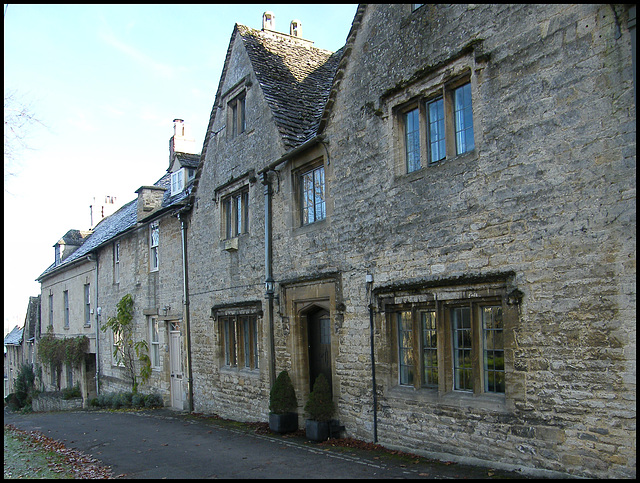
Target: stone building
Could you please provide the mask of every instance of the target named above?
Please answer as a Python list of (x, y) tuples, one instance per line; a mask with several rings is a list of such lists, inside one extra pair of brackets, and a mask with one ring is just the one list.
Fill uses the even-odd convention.
[(40, 332), (40, 296), (30, 296), (28, 302), (24, 324), (22, 328), (17, 326), (9, 333), (4, 337), (4, 396), (6, 397), (9, 393), (14, 391), (16, 377), (22, 365), (27, 364), (35, 367), (36, 362), (35, 357), (35, 344)]
[(93, 232), (74, 229), (67, 231), (54, 246), (54, 262), (36, 279), (41, 285), (40, 304), (40, 326), (34, 335), (36, 340), (34, 350), (37, 351), (38, 339), (49, 332), (56, 338), (68, 339), (86, 336), (89, 340), (89, 347), (84, 361), (76, 367), (71, 364), (64, 364), (59, 371), (48, 364), (41, 363), (43, 385), (45, 390), (53, 391), (78, 385), (85, 400), (96, 395), (95, 377), (96, 367), (96, 335), (95, 302), (97, 297), (95, 264), (87, 249), (91, 244), (84, 245), (91, 236)]
[(189, 302), (193, 339), (192, 362), (194, 382), (194, 407), (201, 412), (213, 411), (225, 416), (245, 420), (266, 420), (269, 390), (274, 377), (274, 367), (284, 368), (282, 358), (274, 355), (268, 315), (269, 308), (264, 299), (265, 265), (264, 181), (257, 174), (266, 164), (298, 148), (315, 132), (341, 55), (314, 47), (313, 42), (303, 39), (299, 22), (292, 23), (289, 35), (275, 31), (273, 14), (266, 12), (262, 31), (236, 24), (232, 33), (203, 148), (202, 163), (197, 179), (197, 194), (190, 219), (189, 258)]
[[(134, 341), (146, 341), (152, 369), (149, 380), (137, 388), (142, 393), (158, 392), (164, 399), (165, 405), (179, 409), (188, 409), (184, 318), (184, 274), (183, 239), (186, 235), (180, 213), (190, 192), (199, 160), (194, 141), (188, 134), (183, 119), (174, 119), (174, 134), (170, 140), (169, 166), (165, 175), (153, 185), (141, 186), (137, 191), (138, 197), (103, 222), (112, 227), (100, 242), (96, 249), (99, 262), (98, 277), (102, 323), (117, 314), (117, 303), (129, 293), (134, 299), (133, 312)], [(100, 332), (100, 387), (103, 392), (131, 391), (133, 385), (126, 370), (113, 355), (114, 334), (109, 330)]]
[(238, 25), (233, 30), (203, 149), (190, 220), (189, 253), (189, 313), (192, 337), (193, 401), (195, 410), (243, 420), (267, 420), (269, 386), (280, 369), (289, 370), (297, 392), (300, 420), (311, 384), (320, 372), (329, 377), (339, 420), (347, 435), (428, 456), (500, 467), (598, 477), (635, 477), (635, 7), (616, 5), (360, 5), (344, 48), (334, 54), (316, 48), (293, 28), (289, 35), (276, 32), (267, 14), (261, 31)]
[(14, 391), (16, 379), (21, 366), (23, 362), (23, 328), (15, 326), (13, 330), (6, 335), (3, 342), (4, 348), (4, 362), (3, 366), (4, 376), (4, 397)]
[[(140, 392), (161, 394), (167, 406), (187, 410), (186, 357), (183, 323), (184, 271), (182, 252), (184, 232), (180, 213), (190, 192), (199, 160), (194, 140), (190, 138), (183, 120), (174, 119), (174, 136), (170, 139), (169, 166), (166, 173), (153, 185), (140, 187), (137, 191), (138, 197), (101, 221), (89, 232), (73, 237), (79, 231), (71, 230), (56, 246), (56, 262), (39, 277), (44, 302), (42, 317), (43, 333), (50, 324), (55, 336), (60, 338), (85, 335), (91, 340), (85, 363), (79, 369), (66, 368), (66, 380), (61, 381), (58, 388), (68, 387), (79, 381), (85, 403), (98, 392), (103, 393), (131, 391), (132, 382), (126, 370), (113, 354), (114, 344), (113, 332), (99, 328), (111, 317), (116, 317), (118, 302), (129, 293), (134, 299), (133, 313), (134, 341), (147, 341), (152, 370), (149, 380), (139, 387)], [(44, 367), (47, 378), (52, 378), (51, 386), (57, 386), (50, 371)]]

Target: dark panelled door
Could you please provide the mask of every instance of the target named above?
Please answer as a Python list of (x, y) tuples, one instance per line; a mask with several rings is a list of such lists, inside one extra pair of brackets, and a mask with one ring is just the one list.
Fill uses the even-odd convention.
[(328, 311), (323, 310), (309, 315), (308, 320), (309, 364), (310, 378), (310, 390), (313, 389), (313, 384), (320, 373), (324, 374), (327, 379), (330, 388), (332, 388), (331, 353), (331, 341), (330, 316)]

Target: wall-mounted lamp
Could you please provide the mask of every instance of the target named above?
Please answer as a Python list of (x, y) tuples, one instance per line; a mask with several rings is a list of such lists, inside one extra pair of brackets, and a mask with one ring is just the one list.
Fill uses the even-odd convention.
[(265, 290), (267, 297), (273, 297), (275, 290), (275, 282), (272, 277), (268, 277), (265, 282)]

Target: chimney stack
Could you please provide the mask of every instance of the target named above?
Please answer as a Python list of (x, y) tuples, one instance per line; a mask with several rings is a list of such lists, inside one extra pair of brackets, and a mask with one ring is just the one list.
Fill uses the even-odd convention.
[(174, 127), (174, 134), (170, 139), (170, 157), (169, 170), (174, 160), (174, 156), (176, 152), (192, 154), (197, 154), (198, 152), (197, 147), (195, 143), (195, 139), (191, 138), (187, 124), (181, 119), (173, 119)]

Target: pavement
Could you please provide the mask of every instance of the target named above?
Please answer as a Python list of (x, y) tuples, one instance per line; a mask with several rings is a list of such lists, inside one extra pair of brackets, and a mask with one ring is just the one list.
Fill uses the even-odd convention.
[(300, 432), (282, 436), (271, 432), (259, 425), (242, 423), (162, 409), (138, 411), (130, 410), (82, 410), (21, 414), (4, 410), (4, 422), (23, 430), (40, 432), (72, 448), (90, 455), (111, 467), (114, 476), (126, 478), (307, 478), (416, 478), (439, 479), (527, 478), (518, 473), (438, 461), (376, 449), (351, 448), (311, 442)]

